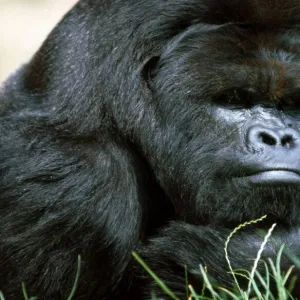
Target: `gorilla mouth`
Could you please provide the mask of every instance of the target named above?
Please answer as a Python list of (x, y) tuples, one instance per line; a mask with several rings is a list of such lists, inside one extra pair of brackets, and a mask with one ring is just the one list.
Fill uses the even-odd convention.
[(252, 184), (258, 185), (283, 184), (300, 184), (300, 175), (297, 171), (290, 169), (270, 169), (272, 170), (267, 170), (256, 173), (255, 174), (243, 177), (248, 182)]

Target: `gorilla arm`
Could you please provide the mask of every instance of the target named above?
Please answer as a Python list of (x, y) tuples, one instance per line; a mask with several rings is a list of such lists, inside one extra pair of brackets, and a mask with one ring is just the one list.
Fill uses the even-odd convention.
[[(232, 287), (233, 283), (233, 278), (229, 271), (229, 267), (225, 257), (224, 249), (226, 241), (232, 230), (220, 228), (212, 228), (201, 226), (194, 226), (189, 224), (173, 222), (168, 228), (164, 230), (160, 236), (152, 240), (149, 245), (141, 250), (142, 256), (145, 261), (150, 267), (167, 285), (181, 300), (186, 295), (185, 278), (185, 266), (187, 267), (188, 275), (188, 281), (199, 294), (203, 285), (203, 280), (200, 269), (200, 265), (207, 268), (207, 272), (211, 282), (223, 287)], [(241, 233), (237, 232), (231, 239), (228, 246), (228, 254), (233, 270), (239, 269), (240, 270), (251, 271), (258, 252), (265, 236), (258, 233), (253, 230), (246, 232), (246, 234), (243, 229)], [(287, 231), (275, 228), (270, 239), (266, 245), (262, 253), (261, 260), (266, 260), (270, 258), (274, 261), (281, 245), (285, 244), (285, 249), (296, 255), (300, 255), (300, 229), (296, 229)], [(287, 270), (293, 264), (285, 254), (281, 260), (281, 266), (283, 270)], [(155, 290), (156, 295), (163, 295), (163, 293), (154, 281), (149, 284), (149, 291)], [(263, 264), (258, 264), (258, 269), (263, 275)], [(243, 286), (244, 279), (238, 276), (241, 286)], [(298, 295), (300, 291), (295, 287), (294, 294)]]

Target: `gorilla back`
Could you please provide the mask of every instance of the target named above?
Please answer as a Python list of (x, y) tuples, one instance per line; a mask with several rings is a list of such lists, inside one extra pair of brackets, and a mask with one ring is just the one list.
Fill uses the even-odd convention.
[[(207, 266), (208, 273), (222, 286), (229, 287), (233, 284), (223, 252), (225, 240), (234, 227), (242, 222), (268, 215), (267, 221), (237, 234), (228, 249), (233, 268), (250, 268), (262, 241), (256, 230), (268, 229), (271, 222), (278, 223), (271, 242), (264, 250), (262, 258), (275, 257), (277, 249), (283, 244), (296, 255), (300, 255), (300, 202), (298, 197), (300, 190), (300, 4), (298, 0), (271, 1), (261, 0), (81, 0), (56, 27), (29, 63), (23, 66), (3, 84), (0, 97), (0, 288), (9, 299), (18, 299), (21, 294), (20, 282), (24, 282), (30, 294), (45, 299), (66, 299), (74, 283), (78, 254), (83, 258), (75, 299), (150, 299), (152, 289), (163, 298), (162, 293), (151, 280), (146, 278), (132, 261), (131, 252), (137, 250), (157, 274), (180, 298), (185, 296), (185, 265), (195, 290), (203, 288), (199, 263)], [(282, 268), (286, 269), (291, 265), (285, 257)]]

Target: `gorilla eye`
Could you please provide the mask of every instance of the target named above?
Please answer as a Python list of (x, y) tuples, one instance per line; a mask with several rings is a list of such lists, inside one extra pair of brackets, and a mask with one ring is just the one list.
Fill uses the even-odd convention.
[(255, 105), (256, 95), (251, 89), (230, 89), (218, 95), (214, 98), (213, 97), (213, 102), (217, 105), (227, 107), (232, 109), (237, 108), (239, 109), (244, 108), (249, 108)]
[(278, 108), (281, 110), (285, 110), (300, 109), (300, 95), (295, 95), (297, 96), (288, 97), (285, 99), (281, 100), (279, 104), (278, 103)]

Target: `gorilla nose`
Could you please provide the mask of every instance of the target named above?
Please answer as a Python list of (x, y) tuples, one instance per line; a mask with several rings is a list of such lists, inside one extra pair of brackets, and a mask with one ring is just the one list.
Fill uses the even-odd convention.
[(254, 126), (249, 128), (247, 136), (247, 141), (251, 146), (255, 148), (268, 147), (289, 149), (298, 147), (300, 144), (300, 134), (295, 130), (291, 128), (269, 128), (261, 126)]

